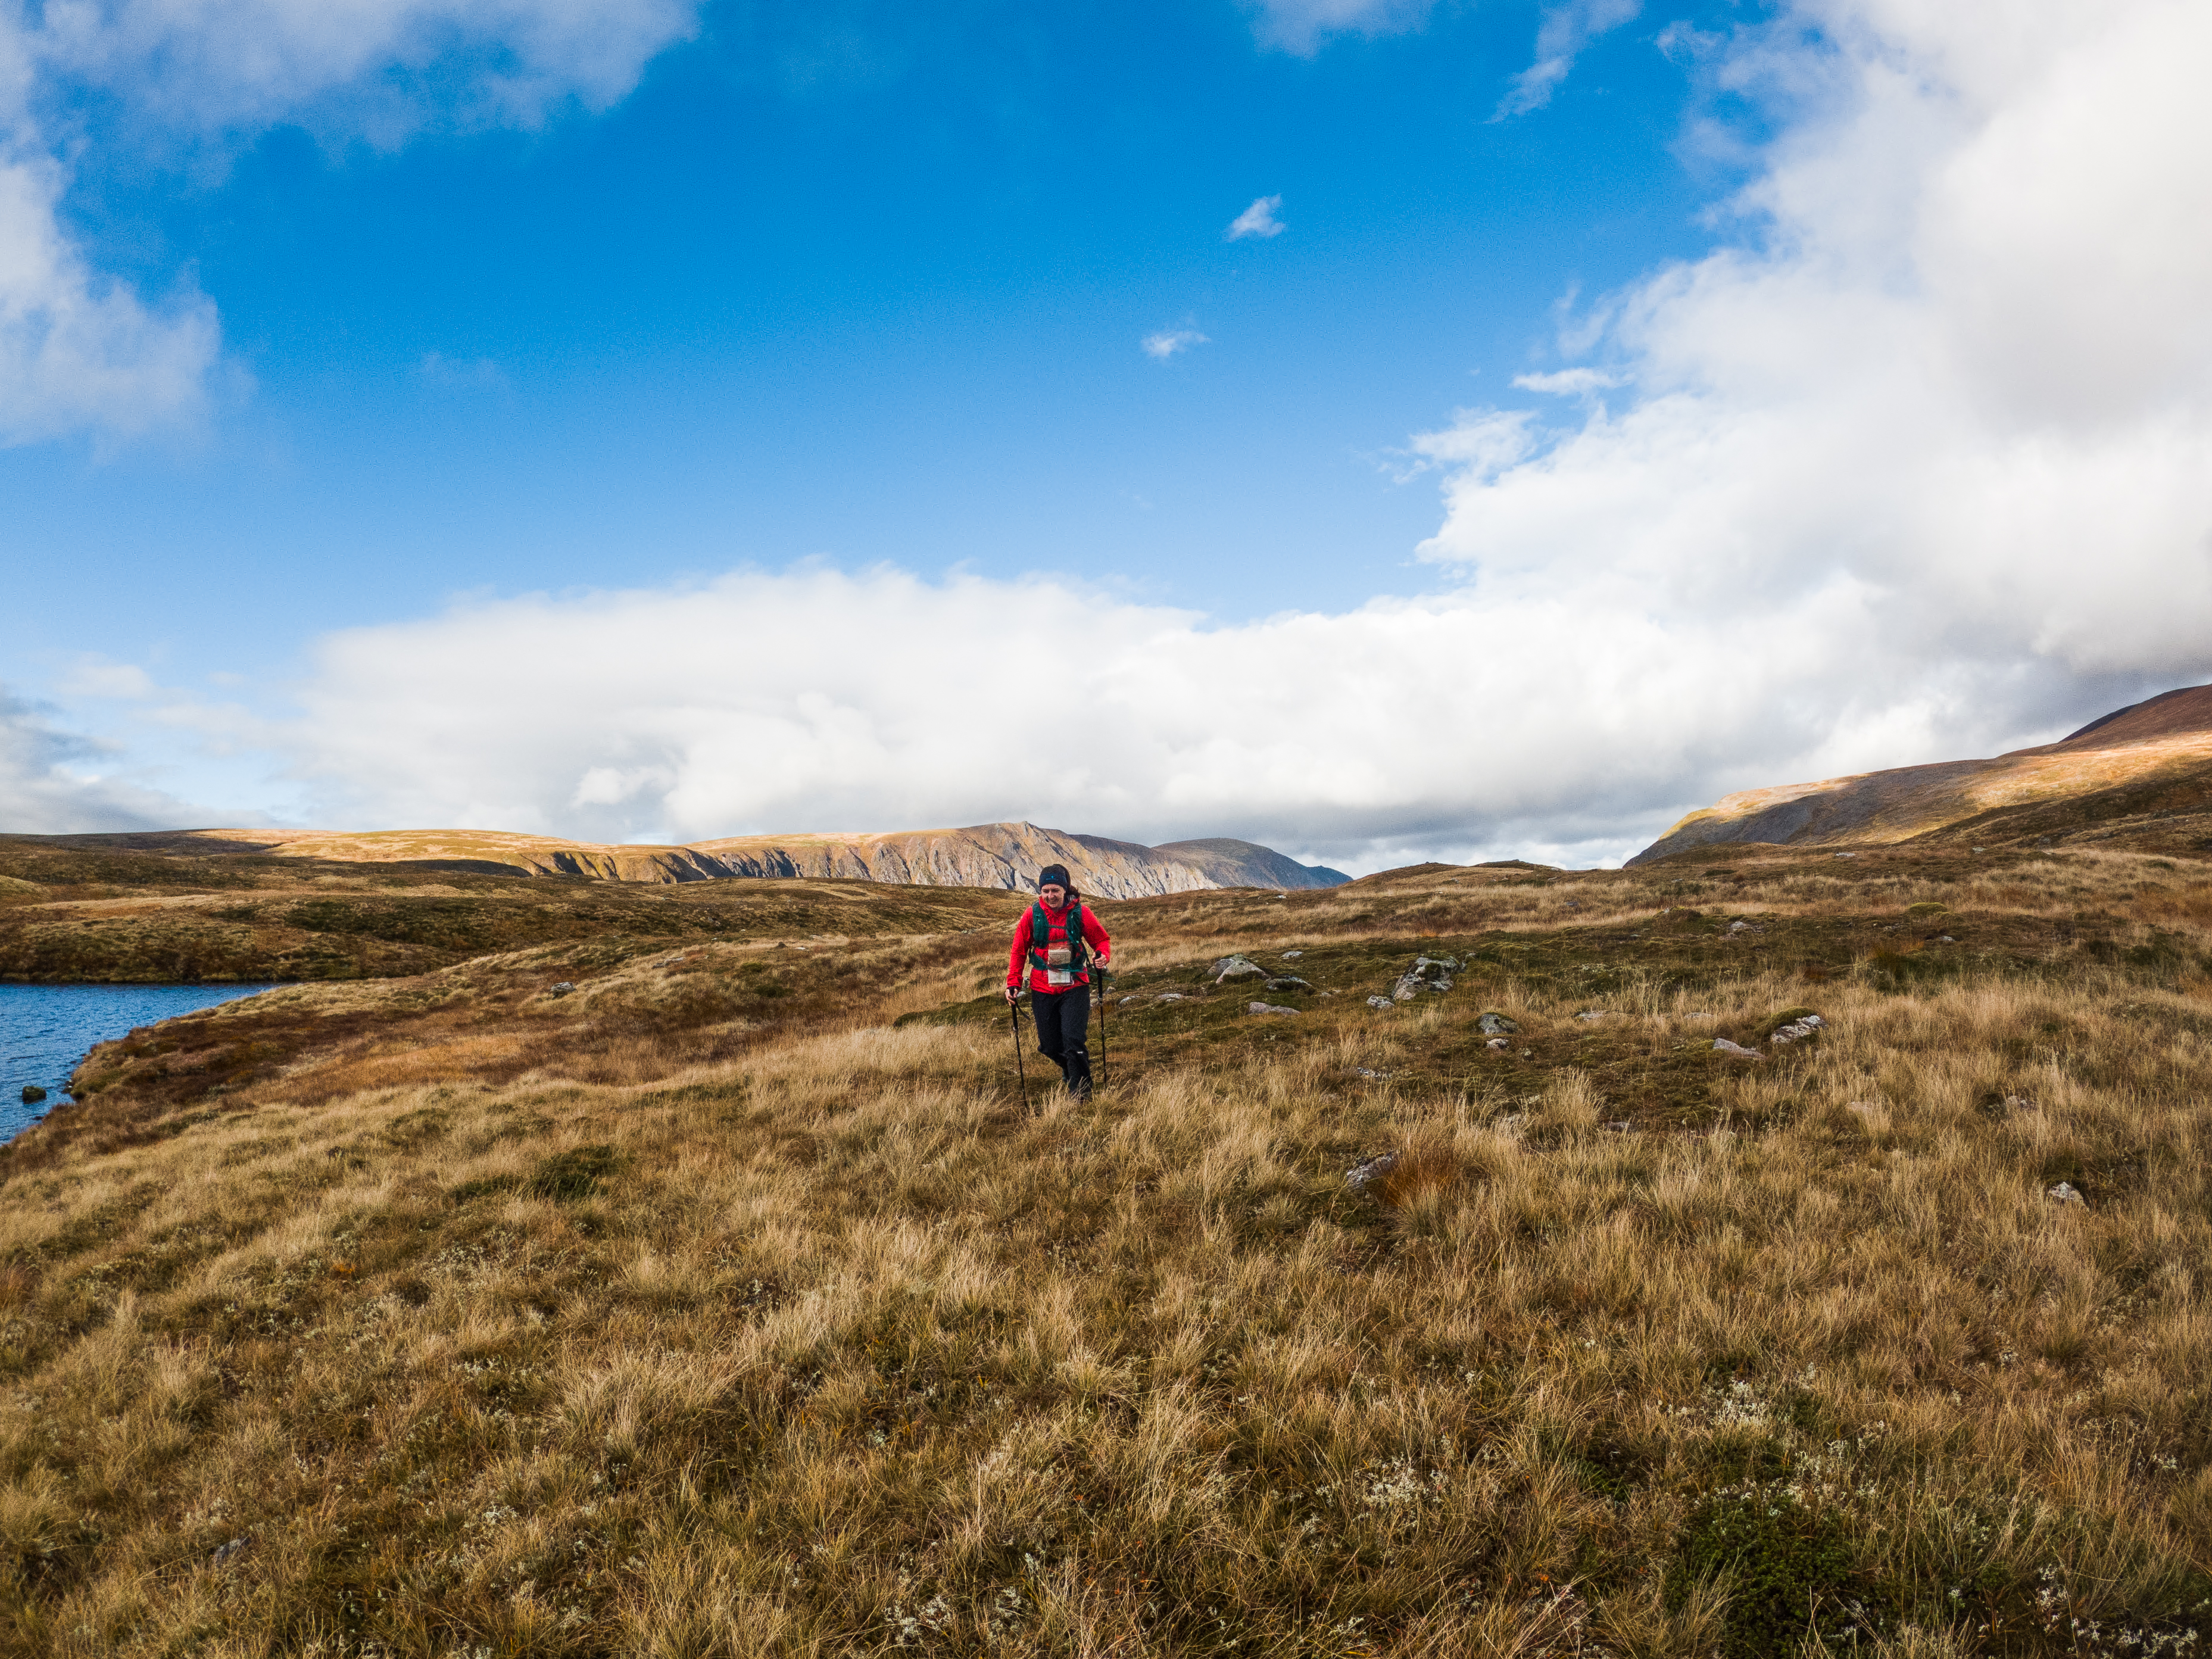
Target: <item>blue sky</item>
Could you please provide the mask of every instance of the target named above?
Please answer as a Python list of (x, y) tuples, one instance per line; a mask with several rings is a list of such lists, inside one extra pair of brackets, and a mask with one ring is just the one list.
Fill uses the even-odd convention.
[[(13, 25), (35, 76), (6, 118), (31, 179), (0, 238), (49, 250), (0, 339), (2, 542), (15, 649), (1, 672), (14, 829), (270, 819), (359, 827), (436, 820), (628, 840), (1021, 817), (1135, 838), (1242, 833), (1352, 866), (1513, 849), (1614, 859), (1720, 789), (2032, 741), (2138, 693), (2203, 678), (2204, 494), (2186, 453), (2204, 408), (2201, 234), (2179, 230), (2059, 273), (2108, 204), (2092, 182), (2053, 205), (2033, 112), (2090, 102), (2094, 159), (2130, 179), (2139, 216), (2190, 212), (2204, 195), (2184, 90), (2143, 87), (2197, 26), (2180, 7), (2054, 8), (2048, 56), (2021, 64), (1999, 8), (1363, 3), (1024, 7), (365, 1), (336, 43), (295, 0), (268, 0), (234, 39), (174, 0), (112, 0), (74, 36)], [(2122, 592), (2081, 613), (2052, 526), (2121, 541)], [(2043, 382), (2017, 368), (2016, 340), (2075, 341)], [(2007, 525), (2026, 470), (2046, 497), (2027, 548)], [(2149, 289), (2174, 299), (2161, 344), (2126, 316)], [(1052, 750), (1075, 708), (1094, 737), (1078, 758)], [(1993, 179), (1963, 215), (1941, 205), (1960, 176)], [(2138, 600), (2179, 586), (2186, 602), (2147, 623)], [(1227, 234), (1264, 198), (1263, 233)]]

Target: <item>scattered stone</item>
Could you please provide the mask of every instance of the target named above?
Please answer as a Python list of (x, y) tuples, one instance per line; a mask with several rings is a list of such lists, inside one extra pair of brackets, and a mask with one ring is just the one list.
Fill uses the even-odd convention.
[(1612, 1133), (1626, 1134), (1632, 1132), (1633, 1127), (1632, 1123), (1627, 1121), (1617, 1121), (1605, 1123), (1601, 1127), (1606, 1130)]
[(1837, 858), (1855, 858), (1856, 854), (1850, 852), (1838, 852), (1832, 855)]
[(1186, 999), (1186, 994), (1179, 993), (1165, 993), (1160, 994), (1157, 1000), (1162, 1003), (1179, 1001)]
[(1302, 950), (1291, 950), (1282, 953), (1284, 959), (1288, 960), (1300, 957), (1304, 953)]
[(2062, 1180), (2048, 1189), (2047, 1197), (2063, 1205), (2086, 1206), (2086, 1200), (2082, 1194), (2068, 1182)]
[(1248, 1015), (1295, 1014), (1301, 1012), (1295, 1008), (1255, 1001), (1248, 1005)]
[(1754, 1060), (1762, 1057), (1757, 1050), (1741, 1046), (1724, 1038), (1715, 1038), (1713, 1044), (1714, 1051), (1728, 1054), (1731, 1057)]
[(1370, 995), (1367, 1000), (1367, 1005), (1371, 1008), (1385, 1011), (1394, 1008), (1396, 1005), (1391, 998), (1379, 995)]
[(250, 1538), (241, 1536), (234, 1538), (220, 1547), (213, 1553), (212, 1564), (216, 1566), (222, 1566), (240, 1554), (249, 1547)]
[(1217, 984), (1230, 979), (1256, 976), (1266, 977), (1267, 971), (1242, 955), (1230, 956), (1213, 963), (1211, 970)]
[(1577, 1013), (1576, 1018), (1583, 1021), (1596, 1021), (1607, 1018), (1611, 1011), (1592, 1009), (1583, 1011)]
[(1478, 1030), (1487, 1036), (1518, 1032), (1517, 1023), (1497, 1011), (1486, 1011), (1479, 1017), (1476, 1022)]
[(47, 1092), (42, 1086), (33, 1085), (24, 1085), (21, 1091), (21, 1102), (26, 1104), (40, 1103), (47, 1098)]
[(574, 983), (568, 981), (562, 981), (555, 984), (549, 988), (547, 994), (551, 997), (556, 998), (567, 996), (575, 990)]
[(2027, 1111), (2034, 1109), (2034, 1103), (2031, 1098), (2020, 1096), (2007, 1096), (2003, 1103), (2004, 1108), (2008, 1111)]
[(1952, 936), (1947, 934), (1940, 936), (1937, 942), (1948, 945), (1957, 943), (1956, 939)]
[(1502, 1036), (1488, 1039), (1486, 1047), (1492, 1051), (1504, 1051), (1510, 1047), (1509, 1040)]
[(1347, 1186), (1356, 1193), (1364, 1193), (1389, 1175), (1399, 1160), (1399, 1153), (1393, 1152), (1369, 1158), (1348, 1171), (1346, 1178)]
[(1369, 1080), (1386, 1080), (1391, 1074), (1389, 1071), (1374, 1069), (1363, 1066), (1357, 1066), (1352, 1069), (1356, 1075)]
[(1748, 930), (1750, 924), (1740, 919), (1732, 922), (1727, 931), (1730, 933), (1741, 933)]
[(1265, 989), (1284, 991), (1311, 990), (1311, 987), (1308, 981), (1292, 974), (1270, 978), (1267, 981)]
[(1818, 1036), (1826, 1027), (1822, 1016), (1809, 1014), (1776, 1029), (1771, 1035), (1771, 1041), (1777, 1044), (1785, 1044)]

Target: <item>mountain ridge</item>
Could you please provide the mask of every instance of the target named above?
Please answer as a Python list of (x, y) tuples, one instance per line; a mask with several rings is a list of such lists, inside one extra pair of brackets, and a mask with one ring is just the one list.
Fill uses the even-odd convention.
[(568, 875), (629, 883), (663, 884), (734, 878), (858, 879), (892, 884), (1026, 889), (1046, 864), (1065, 863), (1079, 890), (1099, 898), (1129, 898), (1237, 886), (1310, 890), (1344, 884), (1350, 878), (1324, 866), (1305, 866), (1268, 848), (1225, 837), (1158, 848), (1045, 828), (1026, 821), (1003, 821), (956, 829), (880, 832), (822, 832), (721, 837), (673, 845), (592, 843), (519, 832), (463, 830), (359, 831), (216, 829), (39, 838), (63, 844), (94, 845), (135, 850), (309, 857), (340, 862), (439, 863), (536, 875)]
[(1990, 842), (2115, 832), (2128, 819), (2196, 813), (2212, 806), (2212, 685), (2178, 689), (2109, 713), (2057, 741), (1984, 758), (1940, 762), (1736, 792), (1687, 815), (1626, 863), (1633, 866), (1701, 848), (1740, 844), (1854, 847), (1953, 839), (1964, 835)]

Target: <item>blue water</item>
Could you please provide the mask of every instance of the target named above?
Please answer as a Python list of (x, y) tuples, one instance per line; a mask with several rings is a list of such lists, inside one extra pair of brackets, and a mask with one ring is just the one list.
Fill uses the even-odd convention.
[[(0, 984), (0, 1140), (6, 1140), (54, 1108), (68, 1103), (64, 1090), (71, 1071), (95, 1043), (123, 1036), (137, 1027), (275, 988), (270, 984), (78, 984), (39, 985)], [(27, 1084), (44, 1086), (49, 1097), (42, 1103), (24, 1104), (21, 1093)]]

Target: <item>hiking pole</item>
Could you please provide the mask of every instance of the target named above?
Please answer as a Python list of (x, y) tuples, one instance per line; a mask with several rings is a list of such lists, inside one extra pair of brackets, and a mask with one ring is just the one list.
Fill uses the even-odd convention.
[(1009, 1002), (1009, 1012), (1022, 1095), (1025, 1115), (1030, 1108), (1026, 1090), (1025, 1065), (1023, 1055), (1019, 1026), (1018, 998)]
[(1099, 970), (1099, 982), (1098, 990), (1100, 1011), (1101, 1040), (1099, 1060), (1099, 1086), (1103, 1089), (1107, 1085), (1108, 985), (1108, 970), (1102, 966)]

